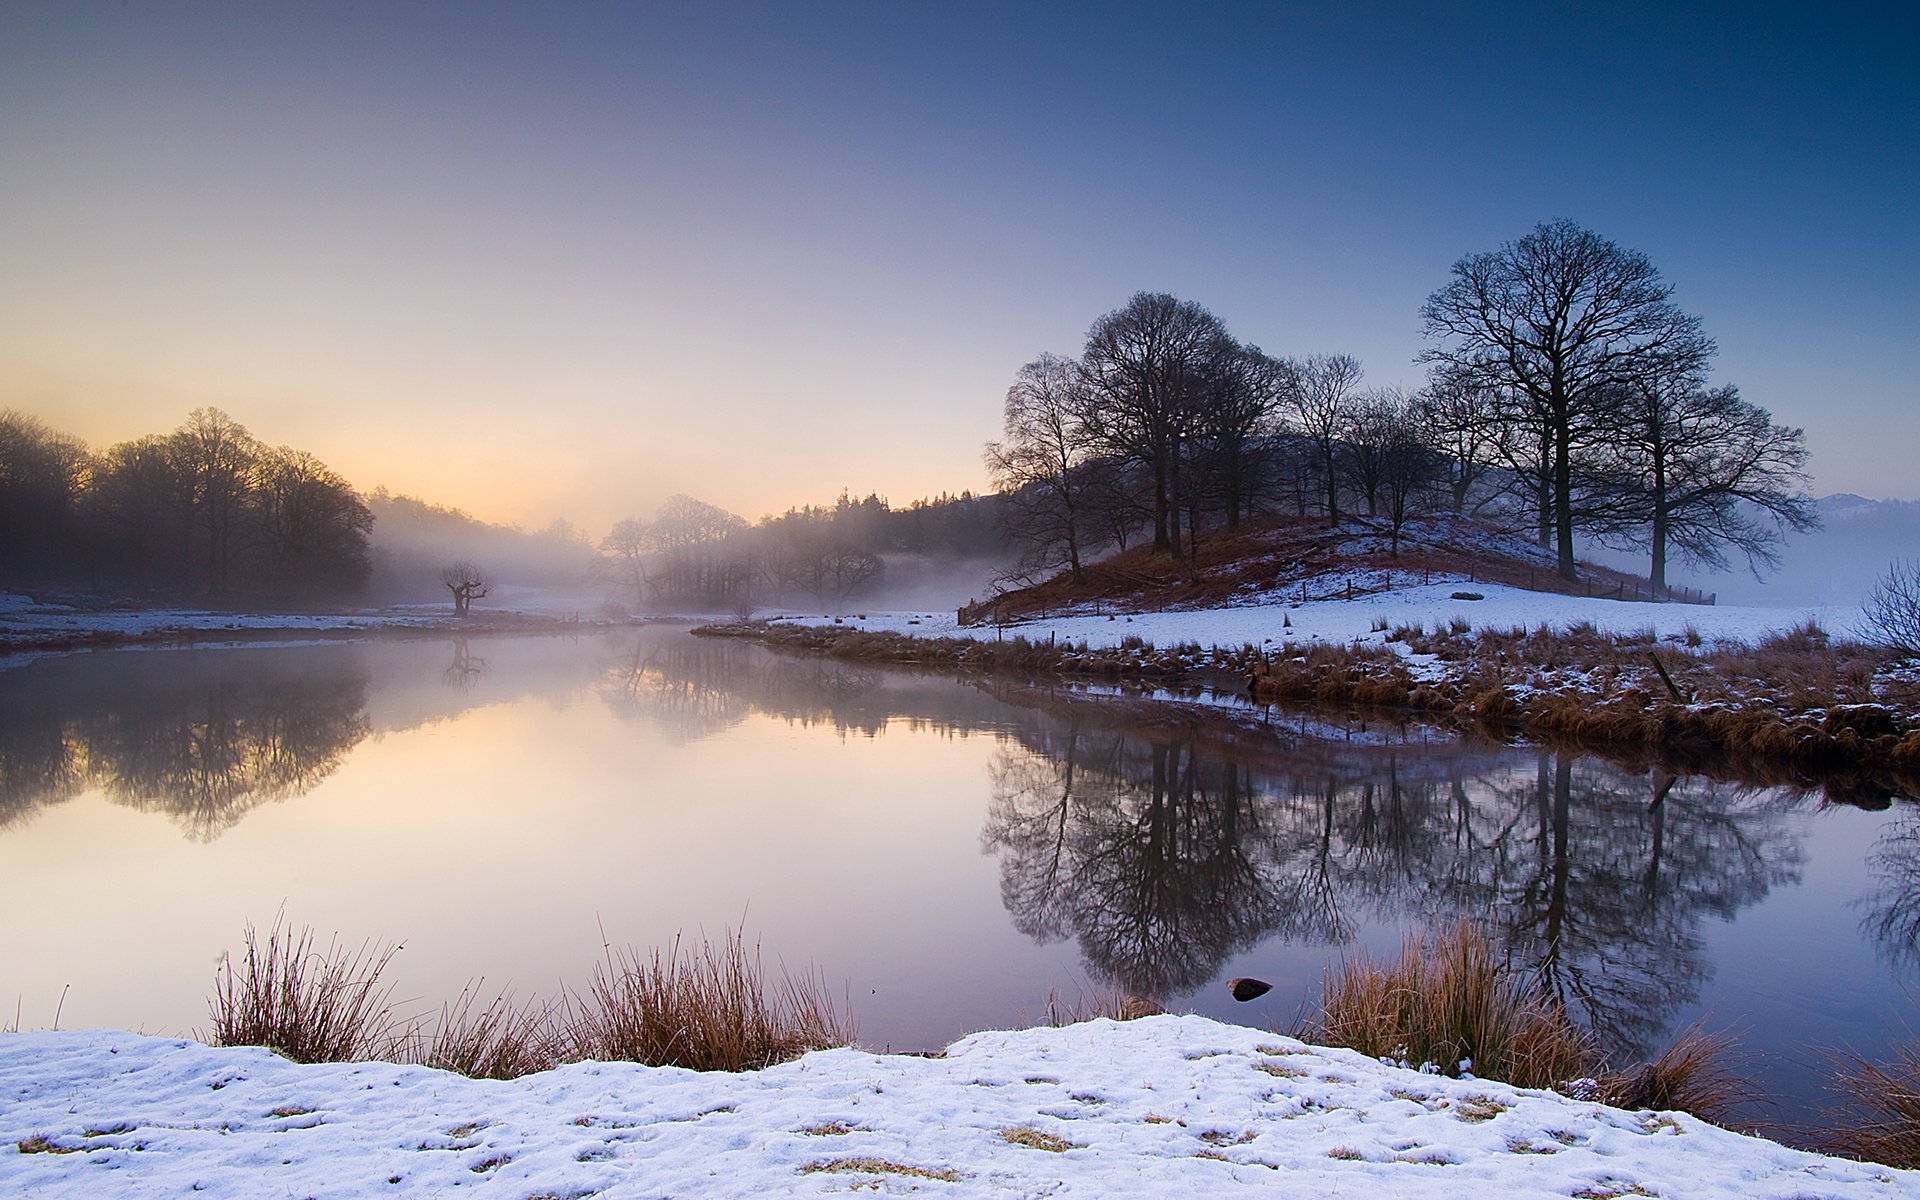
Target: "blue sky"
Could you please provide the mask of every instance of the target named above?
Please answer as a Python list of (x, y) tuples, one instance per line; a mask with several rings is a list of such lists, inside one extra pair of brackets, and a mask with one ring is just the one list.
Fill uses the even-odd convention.
[(1373, 384), (1418, 384), (1419, 306), (1456, 260), (1566, 216), (1650, 257), (1721, 345), (1716, 374), (1809, 435), (1815, 490), (1920, 499), (1908, 460), (1920, 438), (1919, 39), (1894, 6), (936, 5), (33, 4), (0, 2), (0, 401), (102, 444), (171, 427), (196, 405), (221, 405), (266, 439), (310, 448), (363, 486), (385, 485), (536, 527), (564, 515), (594, 532), (684, 490), (753, 517), (850, 489), (907, 499), (986, 483), (978, 458), (1016, 368), (1041, 350), (1076, 353), (1087, 325), (1143, 288), (1197, 300), (1272, 354), (1355, 353)]

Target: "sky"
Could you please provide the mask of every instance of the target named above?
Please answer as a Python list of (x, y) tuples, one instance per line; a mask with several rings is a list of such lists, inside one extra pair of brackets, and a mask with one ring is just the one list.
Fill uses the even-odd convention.
[(0, 3), (0, 403), (102, 446), (176, 426), (196, 406), (222, 407), (264, 440), (311, 450), (362, 488), (383, 486), (537, 529), (563, 516), (593, 536), (684, 491), (750, 518), (874, 490), (894, 502), (989, 485), (980, 457), (1017, 368), (1042, 351), (1077, 354), (1089, 324), (1142, 290), (1170, 292), (1210, 307), (1238, 337), (1275, 354), (1354, 353), (1375, 385), (1419, 384), (1420, 306), (1457, 261), (1566, 217), (1649, 257), (1720, 346), (1715, 375), (1808, 436), (1813, 492), (1920, 499), (1910, 461), (1920, 430), (1920, 27), (1890, 5), (942, 4)]

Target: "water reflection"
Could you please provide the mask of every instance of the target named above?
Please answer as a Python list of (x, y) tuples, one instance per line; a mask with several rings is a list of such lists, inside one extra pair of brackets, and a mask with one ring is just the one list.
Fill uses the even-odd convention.
[(1000, 856), (1003, 898), (1019, 929), (1038, 939), (1074, 939), (1091, 970), (1120, 990), (1163, 999), (1195, 990), (1217, 977), (1230, 956), (1271, 938), (1316, 945), (1346, 942), (1363, 919), (1417, 927), (1464, 913), (1491, 923), (1510, 960), (1538, 975), (1612, 1046), (1646, 1048), (1695, 997), (1708, 973), (1700, 927), (1706, 917), (1727, 918), (1798, 876), (1802, 854), (1783, 797), (1694, 779), (1673, 782), (1656, 805), (1648, 777), (1562, 753), (1381, 742), (1274, 760), (1219, 744), (1201, 723), (1129, 732), (1069, 711), (1059, 728), (1002, 745), (994, 760), (983, 846)]
[(1920, 970), (1920, 815), (1907, 808), (1881, 833), (1866, 859), (1867, 872), (1876, 884), (1876, 891), (1863, 902), (1862, 933), (1872, 940), (1895, 969)]
[[(774, 654), (754, 644), (651, 629), (629, 637), (572, 642), (499, 639), (393, 645), (97, 654), (0, 670), (0, 831), (90, 789), (127, 808), (166, 813), (190, 839), (212, 840), (262, 803), (299, 795), (326, 779), (373, 729), (400, 734), (470, 709), (529, 700), (585, 702), (556, 721), (522, 724), (557, 742), (599, 723), (616, 735), (565, 761), (578, 777), (526, 781), (527, 790), (589, 795), (611, 745), (665, 766), (669, 748), (732, 737), (743, 755), (779, 756), (797, 747), (749, 727), (756, 715), (848, 739), (905, 733), (991, 734), (957, 839), (975, 829), (999, 876), (999, 906), (980, 888), (995, 931), (1074, 946), (1087, 972), (1106, 985), (1175, 1002), (1209, 986), (1237, 955), (1287, 946), (1342, 948), (1370, 930), (1430, 926), (1464, 913), (1490, 923), (1509, 960), (1537, 975), (1615, 1048), (1652, 1049), (1714, 988), (1712, 930), (1802, 879), (1813, 799), (1806, 793), (1662, 776), (1567, 753), (1440, 738), (1377, 720), (1298, 716), (1252, 730), (1210, 715), (947, 674)], [(1824, 871), (1848, 909), (1840, 938), (1910, 976), (1920, 965), (1920, 816), (1908, 808), (1881, 817), (1863, 881), (1859, 847)], [(908, 843), (897, 854), (975, 857), (973, 845)], [(690, 812), (710, 783), (689, 777)]]
[(8, 716), (0, 725), (0, 827), (20, 822), (35, 812), (93, 788), (128, 808), (167, 814), (191, 840), (210, 841), (261, 804), (305, 793), (336, 769), (353, 746), (367, 736), (367, 674), (355, 659), (334, 656), (289, 658), (272, 652), (232, 651), (221, 654), (130, 654), (113, 656), (110, 680), (84, 662), (45, 678), (19, 670), (0, 676), (0, 691)]

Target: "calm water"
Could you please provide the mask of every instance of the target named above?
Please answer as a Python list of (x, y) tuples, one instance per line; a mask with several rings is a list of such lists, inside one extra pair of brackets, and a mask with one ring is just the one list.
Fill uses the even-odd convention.
[[(1317, 986), (1323, 968), (1358, 946), (1391, 955), (1403, 930), (1474, 913), (1621, 1051), (1655, 1048), (1695, 1019), (1746, 1027), (1751, 1069), (1795, 1121), (1816, 1109), (1825, 1046), (1877, 1054), (1913, 1015), (1920, 923), (1920, 809), (1820, 808), (1816, 796), (1684, 778), (1656, 806), (1650, 776), (1584, 757), (1451, 741), (1392, 726), (1273, 715), (1263, 729), (1120, 698), (782, 656), (659, 627), (618, 636), (107, 652), (0, 664), (0, 895), (11, 917), (0, 988), (24, 1028), (102, 1025), (180, 1034), (201, 1026), (218, 955), (279, 910), (327, 935), (404, 943), (391, 968), (400, 996), (427, 1013), (476, 977), (524, 995), (584, 984), (606, 941), (643, 946), (739, 927), (792, 967), (817, 966), (850, 1001), (863, 1042), (877, 1049), (930, 1049), (972, 1030), (1041, 1017), (1051, 991), (1067, 1001), (1117, 987), (1221, 1018), (1288, 1025)], [(1245, 973), (1277, 984), (1262, 1002), (1236, 1006), (1218, 982)]]

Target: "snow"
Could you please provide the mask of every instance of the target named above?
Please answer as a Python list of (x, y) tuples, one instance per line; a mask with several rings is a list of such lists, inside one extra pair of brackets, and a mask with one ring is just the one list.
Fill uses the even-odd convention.
[(1702, 1199), (1920, 1197), (1920, 1174), (1814, 1155), (1717, 1128), (1681, 1114), (1635, 1113), (1487, 1081), (1443, 1079), (1197, 1016), (974, 1034), (935, 1059), (828, 1050), (757, 1073), (702, 1073), (624, 1063), (582, 1063), (514, 1081), (473, 1080), (420, 1067), (380, 1064), (295, 1065), (263, 1049), (225, 1048), (110, 1031), (0, 1035), (0, 1194), (39, 1197), (376, 1197), (441, 1195), (459, 1187), (502, 1198), (829, 1195), (854, 1190), (974, 1197), (1215, 1195), (1584, 1197), (1638, 1195)]
[[(1296, 603), (1280, 597), (1225, 608), (1116, 614), (1074, 613), (1022, 622), (1000, 630), (991, 625), (960, 626), (954, 613), (853, 611), (837, 614), (785, 613), (779, 620), (921, 636), (984, 639), (1016, 635), (1106, 649), (1134, 636), (1163, 649), (1185, 643), (1225, 647), (1283, 643), (1382, 641), (1376, 626), (1424, 625), (1429, 630), (1458, 618), (1476, 629), (1563, 628), (1587, 620), (1604, 633), (1636, 633), (1651, 630), (1661, 639), (1684, 637), (1690, 629), (1706, 640), (1753, 642), (1769, 633), (1789, 629), (1811, 619), (1836, 636), (1855, 634), (1863, 618), (1859, 606), (1780, 608), (1693, 605), (1626, 601), (1538, 592), (1495, 584), (1453, 582), (1410, 583), (1377, 593)], [(1455, 592), (1478, 593), (1480, 600), (1453, 599)], [(1356, 579), (1356, 588), (1380, 581)], [(1321, 582), (1318, 591), (1336, 590)]]

